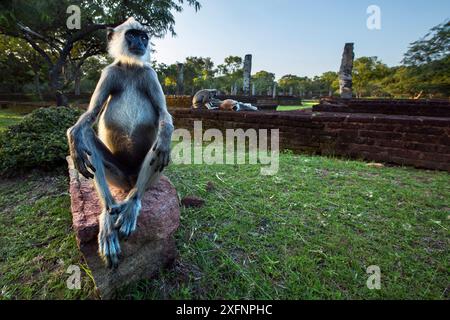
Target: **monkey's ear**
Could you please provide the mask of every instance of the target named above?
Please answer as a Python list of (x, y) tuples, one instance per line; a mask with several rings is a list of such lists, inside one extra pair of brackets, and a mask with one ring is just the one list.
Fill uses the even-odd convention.
[(107, 40), (110, 41), (112, 40), (114, 33), (114, 28), (109, 27), (105, 30), (107, 30)]

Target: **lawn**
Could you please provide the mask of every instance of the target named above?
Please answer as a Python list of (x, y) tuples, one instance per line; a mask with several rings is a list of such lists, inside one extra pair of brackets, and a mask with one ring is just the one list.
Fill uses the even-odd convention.
[(4, 130), (8, 126), (18, 123), (21, 119), (23, 115), (16, 110), (12, 109), (0, 109), (0, 132)]
[[(295, 299), (448, 298), (449, 260), (449, 221), (450, 177), (448, 173), (394, 167), (372, 168), (361, 162), (284, 153), (281, 157), (279, 174), (272, 177), (260, 176), (258, 166), (247, 165), (233, 166), (222, 165), (206, 166), (194, 165), (172, 166), (166, 171), (181, 196), (196, 195), (206, 199), (206, 205), (200, 209), (182, 209), (181, 226), (176, 235), (180, 256), (174, 268), (163, 273), (158, 280), (138, 282), (120, 291), (120, 298), (143, 299), (165, 298), (184, 299)], [(84, 267), (71, 230), (70, 199), (67, 190), (67, 177), (63, 170), (52, 174), (35, 173), (19, 178), (0, 181), (0, 277), (1, 298), (95, 298), (92, 280), (84, 273), (81, 291), (65, 289), (66, 268), (73, 263)], [(378, 264), (382, 273), (382, 289), (372, 291), (366, 288), (366, 267)], [(207, 183), (215, 187), (207, 192)]]
[(319, 103), (319, 101), (317, 100), (303, 100), (301, 106), (279, 106), (277, 109), (277, 111), (291, 111), (296, 110), (309, 109), (313, 107), (315, 105)]
[[(365, 162), (293, 154), (285, 151), (280, 157), (280, 170), (276, 176), (261, 176), (259, 165), (171, 165), (166, 172), (182, 197), (193, 194), (206, 200), (205, 207), (198, 209), (181, 209), (181, 225), (175, 236), (180, 255), (174, 267), (166, 271), (157, 279), (138, 282), (119, 291), (119, 298), (130, 299), (372, 299), (378, 298), (401, 299), (449, 299), (449, 267), (450, 177), (448, 173), (397, 167), (370, 168)], [(71, 226), (70, 202), (67, 173), (63, 167), (51, 173), (34, 172), (20, 178), (0, 179), (0, 299), (55, 299), (96, 298), (93, 282), (78, 250)], [(66, 289), (67, 269), (73, 263), (84, 269), (81, 291)], [(381, 268), (381, 290), (368, 290), (366, 268), (375, 264)]]

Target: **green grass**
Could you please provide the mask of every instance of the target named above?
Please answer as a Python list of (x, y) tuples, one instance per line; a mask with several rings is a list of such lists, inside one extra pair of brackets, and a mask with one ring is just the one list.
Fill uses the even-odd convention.
[[(378, 298), (401, 299), (449, 299), (449, 265), (450, 177), (448, 173), (397, 167), (371, 168), (363, 162), (283, 153), (280, 159), (280, 170), (276, 176), (264, 177), (259, 174), (259, 165), (170, 166), (166, 173), (175, 185), (181, 197), (195, 195), (206, 199), (206, 205), (200, 209), (181, 209), (181, 225), (175, 236), (180, 256), (173, 269), (165, 271), (158, 279), (138, 282), (120, 290), (120, 297), (128, 299), (251, 299), (371, 299)], [(37, 172), (18, 178), (0, 180), (0, 299), (79, 299), (96, 298), (93, 282), (78, 250), (71, 226), (70, 202), (66, 172), (63, 167), (50, 174)], [(366, 268), (371, 265), (379, 265), (382, 273), (382, 290), (372, 291), (366, 288)], [(66, 289), (67, 267), (73, 264), (79, 265), (83, 271), (81, 291)], [(0, 130), (20, 119), (20, 111), (0, 110)], [(207, 192), (207, 183), (215, 187)]]
[(74, 233), (71, 228), (70, 201), (66, 176), (58, 169), (59, 173), (51, 174), (36, 173), (16, 179), (1, 180), (0, 185), (0, 253), (0, 299), (72, 299), (88, 297), (95, 297), (93, 283), (85, 272), (82, 280), (83, 290), (67, 290), (66, 285), (66, 280), (70, 275), (65, 272), (70, 265), (77, 265), (84, 269), (86, 268), (76, 245)]
[[(286, 153), (281, 155), (279, 173), (272, 177), (259, 175), (260, 166), (247, 165), (186, 165), (170, 166), (166, 173), (175, 185), (181, 198), (187, 195), (201, 196), (207, 203), (202, 209), (181, 209), (181, 225), (175, 236), (180, 255), (173, 269), (165, 271), (158, 279), (138, 282), (120, 290), (120, 297), (128, 299), (359, 299), (387, 298), (392, 299), (447, 299), (449, 289), (449, 256), (450, 177), (448, 173), (396, 167), (372, 168), (361, 162)], [(20, 179), (0, 180), (0, 299), (29, 298), (95, 298), (92, 281), (87, 274), (83, 275), (82, 289), (77, 291), (65, 289), (66, 269), (71, 263), (84, 267), (71, 228), (70, 203), (65, 172), (49, 175), (34, 173)], [(372, 291), (366, 288), (366, 267), (377, 264), (381, 269), (381, 290)], [(207, 183), (215, 187), (207, 192)]]
[(302, 101), (302, 106), (279, 106), (277, 109), (277, 111), (290, 111), (297, 110), (308, 109), (312, 108), (312, 106), (316, 105), (320, 101), (316, 100), (306, 100)]
[(14, 109), (0, 109), (0, 132), (4, 130), (9, 126), (18, 123), (21, 119), (23, 115), (23, 114), (18, 111)]

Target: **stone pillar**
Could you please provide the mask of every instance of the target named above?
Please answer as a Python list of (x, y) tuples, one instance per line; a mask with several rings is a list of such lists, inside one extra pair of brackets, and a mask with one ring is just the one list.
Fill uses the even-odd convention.
[(254, 82), (252, 85), (252, 96), (255, 96), (256, 94), (256, 88)]
[(273, 87), (272, 96), (274, 99), (276, 98), (277, 94), (277, 83), (274, 83)]
[(290, 87), (289, 90), (289, 96), (293, 96), (293, 87)]
[(237, 83), (234, 83), (233, 87), (232, 88), (232, 95), (237, 95), (238, 88)]
[(184, 93), (184, 64), (182, 63), (178, 63), (177, 66), (177, 73), (176, 90), (176, 94), (179, 95), (183, 95)]
[(245, 55), (244, 64), (243, 77), (244, 75), (243, 83), (243, 87), (244, 95), (250, 95), (251, 83), (251, 77), (252, 59), (252, 55), (250, 54)]
[(341, 65), (339, 73), (339, 78), (340, 92), (341, 98), (348, 99), (352, 99), (352, 75), (354, 56), (354, 43), (346, 43), (344, 49)]

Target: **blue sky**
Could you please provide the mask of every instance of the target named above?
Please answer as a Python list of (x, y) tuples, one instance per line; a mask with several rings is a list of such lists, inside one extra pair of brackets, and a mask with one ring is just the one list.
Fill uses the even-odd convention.
[[(176, 15), (176, 38), (169, 35), (162, 39), (153, 39), (154, 48), (157, 52), (153, 56), (157, 61), (169, 64), (184, 60), (186, 56), (196, 56), (211, 57), (216, 65), (222, 63), (225, 57), (231, 55), (243, 56), (248, 53), (253, 54), (253, 66), (252, 73), (262, 70), (274, 72), (278, 78), (286, 74), (294, 74), (302, 76), (314, 76), (330, 70), (338, 71), (344, 42), (355, 42), (355, 56), (377, 56), (390, 66), (399, 64), (410, 43), (425, 35), (430, 28), (450, 18), (450, 0), (284, 0), (200, 0), (203, 8), (197, 13), (189, 6), (181, 13)], [(381, 30), (368, 30), (366, 26), (368, 15), (366, 11), (369, 5), (378, 5), (381, 9)]]

